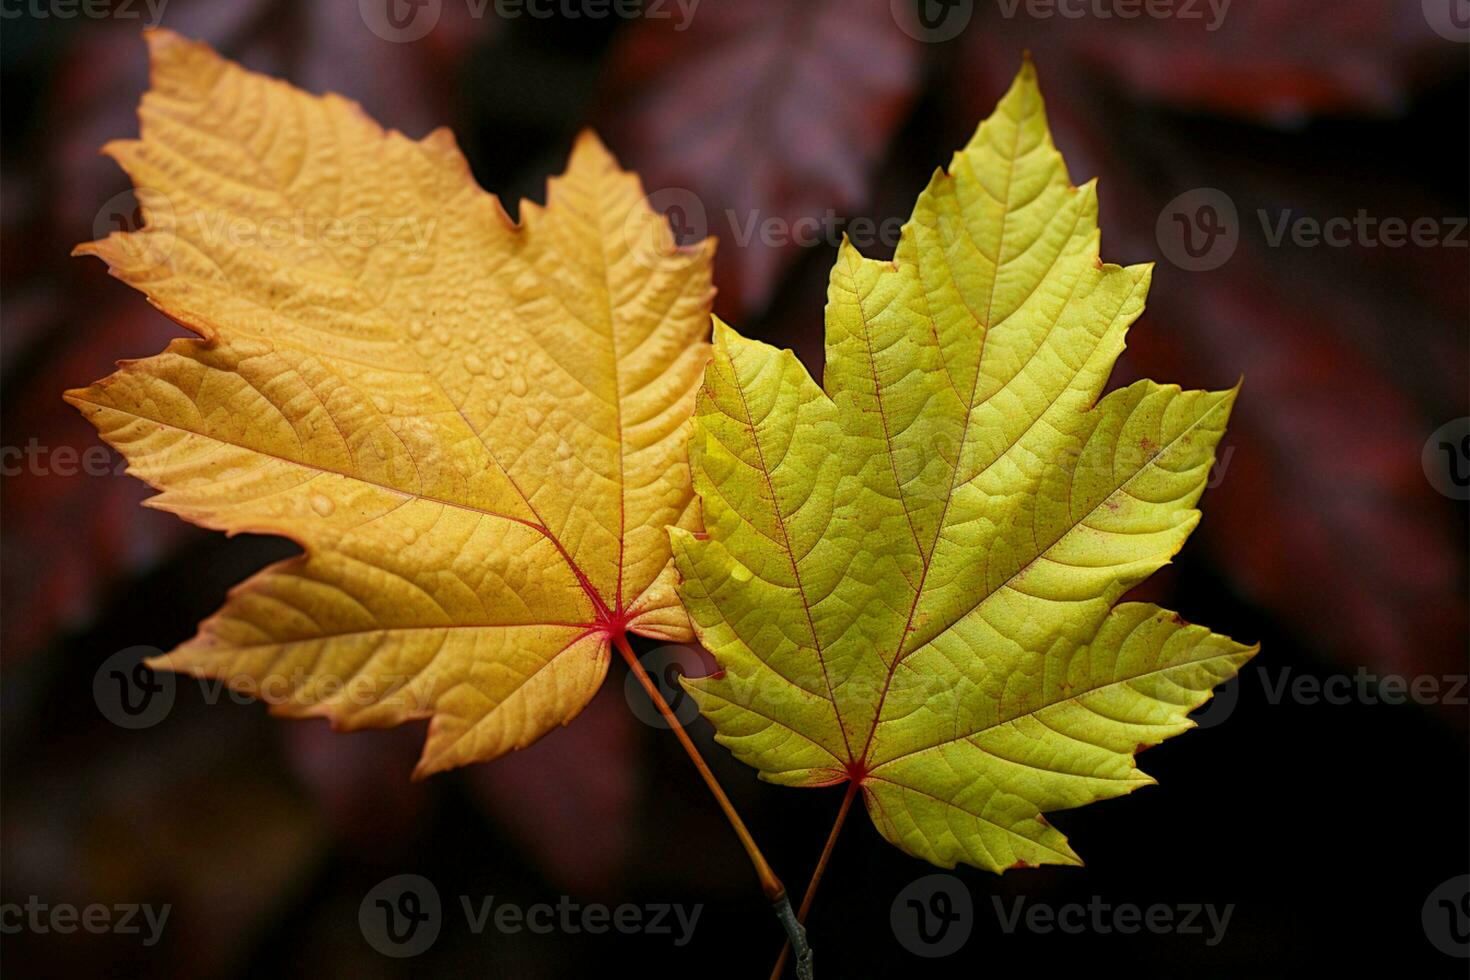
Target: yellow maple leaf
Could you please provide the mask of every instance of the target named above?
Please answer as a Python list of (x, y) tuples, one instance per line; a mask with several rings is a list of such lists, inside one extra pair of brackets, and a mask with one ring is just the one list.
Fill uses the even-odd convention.
[(134, 180), (146, 225), (80, 247), (196, 334), (67, 397), (160, 493), (148, 502), (210, 529), (289, 536), (306, 551), (245, 581), (194, 638), (152, 665), (225, 681), (292, 717), (324, 716), (344, 730), (432, 718), (418, 775), (495, 757), (571, 720), (595, 693), (624, 631), (671, 640), (689, 638), (688, 622), (674, 595), (666, 526), (697, 527), (685, 454), (686, 425), (708, 353), (711, 241), (680, 250), (663, 219), (648, 208), (636, 175), (624, 172), (590, 132), (578, 139), (565, 175), (550, 180), (545, 208), (523, 202), (520, 226), (477, 184), (447, 129), (417, 141), (379, 127), (352, 101), (316, 96), (246, 70), (166, 30), (148, 33), (153, 85), (140, 104), (141, 138), (106, 147)]
[(691, 455), (708, 535), (673, 530), (682, 597), (721, 673), (686, 682), (722, 742), (770, 782), (801, 787), (850, 786), (842, 815), (859, 788), (879, 833), (903, 850), (947, 868), (961, 861), (989, 870), (1082, 861), (1043, 814), (1125, 794), (1154, 781), (1136, 765), (1135, 752), (1195, 727), (1188, 715), (1257, 651), (1125, 594), (1177, 554), (1200, 518), (1198, 507), (1237, 391), (1190, 391), (1145, 380), (1104, 394), (1128, 327), (1142, 312), (1152, 268), (1102, 262), (1095, 183), (1074, 187), (1051, 137), (1034, 67), (1028, 60), (993, 114), (921, 193), (890, 263), (867, 258), (844, 240), (829, 282), (824, 380), (820, 387), (795, 357), (717, 325), (713, 360), (697, 405)]

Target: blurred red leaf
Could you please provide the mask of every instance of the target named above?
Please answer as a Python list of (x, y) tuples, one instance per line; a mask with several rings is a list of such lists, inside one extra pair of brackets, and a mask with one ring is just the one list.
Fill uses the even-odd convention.
[[(144, 352), (177, 332), (165, 319), (151, 311), (118, 304), (114, 313), (85, 316), (79, 308), (67, 327), (73, 335), (7, 393), (3, 430), (5, 487), (0, 555), (7, 573), (2, 600), (6, 625), (5, 660), (9, 662), (45, 644), (57, 629), (77, 625), (116, 578), (141, 571), (192, 535), (192, 530), (172, 516), (138, 506), (152, 492), (138, 481), (124, 477), (120, 458), (98, 442), (88, 423), (59, 410), (58, 392), (84, 378), (109, 369), (113, 351)], [(58, 548), (55, 535), (65, 527), (68, 545)]]
[[(609, 682), (578, 716), (576, 725), (559, 728), (532, 745), (484, 765), (469, 767), (453, 778), (464, 779), (471, 795), (506, 839), (515, 844), (521, 859), (534, 866), (560, 889), (584, 895), (614, 895), (627, 866), (637, 798), (637, 724), (623, 699), (622, 685)], [(438, 781), (409, 781), (400, 776), (416, 763), (424, 734), (420, 725), (342, 735), (320, 721), (276, 726), (287, 747), (282, 756), (315, 801), (317, 810), (332, 826), (332, 838), (365, 855), (393, 855), (412, 848), (427, 830), (432, 792)]]
[(801, 247), (795, 239), (833, 211), (839, 217), (867, 202), (869, 177), (915, 97), (919, 76), (920, 46), (896, 27), (887, 0), (743, 0), (739, 3), (703, 6), (683, 31), (673, 20), (644, 19), (627, 30), (612, 55), (608, 84), (608, 134), (623, 160), (642, 173), (653, 203), (684, 223), (691, 235), (714, 234), (720, 242), (716, 258), (717, 310), (729, 315), (763, 306)]
[(424, 738), (421, 726), (406, 725), (394, 728), (345, 733), (334, 731), (323, 718), (272, 726), (284, 745), (281, 757), (312, 798), (315, 812), (330, 825), (332, 839), (362, 854), (389, 858), (411, 850), (429, 816), (432, 788), (428, 783), (401, 778), (417, 762)]
[(493, 764), (470, 767), (465, 773), (473, 792), (496, 824), (558, 887), (578, 894), (615, 895), (619, 878), (625, 871), (635, 825), (636, 769), (638, 726), (623, 696), (622, 683), (606, 683), (578, 717), (577, 724), (555, 730), (535, 744), (496, 760)]
[[(78, 726), (73, 737), (38, 746), (24, 768), (7, 776), (6, 813), (1, 844), (6, 855), (6, 887), (15, 893), (77, 904), (149, 901), (163, 914), (160, 946), (141, 945), (137, 936), (77, 929), (47, 949), (48, 972), (58, 976), (87, 975), (104, 962), (115, 975), (231, 975), (250, 960), (251, 943), (290, 907), (294, 889), (305, 887), (329, 847), (318, 820), (277, 770), (258, 765), (259, 743), (253, 741), (243, 712), (222, 728), (216, 715), (199, 713), (123, 739), (98, 716), (92, 727)], [(135, 920), (144, 938), (154, 930), (140, 913)], [(7, 956), (16, 951), (9, 943), (44, 936), (7, 937)], [(138, 738), (147, 741), (147, 751), (138, 751)]]
[[(1167, 16), (1148, 15), (1152, 3), (1137, 8), (1131, 19), (1119, 15), (1126, 5), (1106, 2), (1029, 4), (1018, 0), (1013, 17), (1004, 16), (1009, 4), (984, 5), (985, 14), (967, 28), (970, 36), (1006, 37), (1009, 52), (1029, 48), (1041, 59), (1087, 64), (1130, 94), (1145, 100), (1276, 122), (1292, 122), (1320, 113), (1385, 113), (1402, 107), (1414, 83), (1451, 71), (1463, 64), (1463, 51), (1434, 32), (1420, 3), (1397, 0), (1344, 0), (1326, 5), (1308, 0), (1275, 0), (1269, 3), (1239, 3), (1217, 0), (1157, 5)], [(1085, 11), (1085, 16), (1062, 16), (1062, 8)], [(1053, 12), (1042, 18), (1027, 13), (1032, 10)]]

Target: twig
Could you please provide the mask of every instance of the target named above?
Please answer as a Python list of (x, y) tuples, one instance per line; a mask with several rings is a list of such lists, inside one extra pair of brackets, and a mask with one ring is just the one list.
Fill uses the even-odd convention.
[[(803, 923), (810, 911), (818, 886), (832, 854), (835, 844), (859, 785), (857, 781), (849, 781), (840, 809), (808, 886), (797, 915), (796, 929), (802, 931), (802, 940), (798, 942), (793, 941), (783, 946), (770, 980), (780, 980), (785, 964), (793, 947), (797, 950), (796, 968), (799, 980), (812, 980), (811, 951), (805, 940)], [(793, 935), (793, 930), (788, 927), (788, 935)]]

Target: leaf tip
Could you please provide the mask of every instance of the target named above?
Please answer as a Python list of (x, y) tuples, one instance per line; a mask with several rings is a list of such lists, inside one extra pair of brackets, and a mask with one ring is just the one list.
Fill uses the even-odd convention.
[(457, 154), (459, 150), (458, 142), (451, 128), (441, 125), (433, 129), (419, 140), (420, 145), (438, 151)]
[(74, 388), (66, 389), (62, 394), (62, 400), (68, 404), (80, 410), (84, 410), (83, 406), (88, 404), (86, 397), (92, 390), (90, 386), (83, 388)]
[(410, 774), (410, 782), (420, 782), (437, 773), (453, 767), (444, 762), (442, 753), (431, 754), (431, 747), (433, 743), (433, 730), (436, 722), (431, 721), (429, 735), (421, 755)]
[(717, 315), (712, 315), (712, 343), (715, 350), (728, 356), (734, 346), (744, 339), (740, 333)]
[(593, 166), (599, 169), (608, 169), (617, 170), (621, 169), (615, 156), (592, 127), (583, 127), (574, 138), (568, 166), (569, 172), (580, 163)]
[(143, 29), (141, 33), (144, 41), (150, 52), (154, 54), (168, 50), (172, 46), (191, 43), (181, 35), (172, 29), (160, 26), (150, 26)]
[(1039, 91), (1038, 75), (1034, 58), (1029, 48), (1022, 51), (1022, 62), (1013, 81), (1012, 90), (1026, 90)]
[(218, 55), (206, 43), (188, 38), (174, 30), (163, 27), (151, 27), (143, 30), (142, 35), (149, 54), (154, 83), (158, 80), (157, 69), (173, 60), (198, 54), (217, 61)]

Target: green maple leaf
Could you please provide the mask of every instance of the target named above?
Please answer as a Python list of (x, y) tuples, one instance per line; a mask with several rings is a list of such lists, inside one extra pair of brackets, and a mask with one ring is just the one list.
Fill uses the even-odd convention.
[(819, 387), (794, 357), (717, 325), (714, 353), (698, 401), (690, 454), (708, 533), (672, 532), (682, 600), (723, 672), (688, 684), (724, 744), (772, 783), (810, 787), (856, 782), (879, 831), (898, 847), (943, 866), (960, 861), (990, 869), (1081, 861), (1042, 814), (1124, 794), (1154, 781), (1136, 767), (1134, 752), (1194, 726), (1186, 716), (1256, 652), (1148, 603), (1118, 603), (1125, 592), (1171, 559), (1199, 520), (1196, 508), (1236, 393), (1191, 391), (1144, 381), (1101, 395), (1129, 325), (1142, 312), (1152, 266), (1121, 267), (1100, 262), (1095, 185), (1073, 186), (1051, 139), (1033, 69), (1028, 61), (990, 119), (921, 194), (892, 262), (873, 261), (844, 241), (829, 284), (824, 385)]

